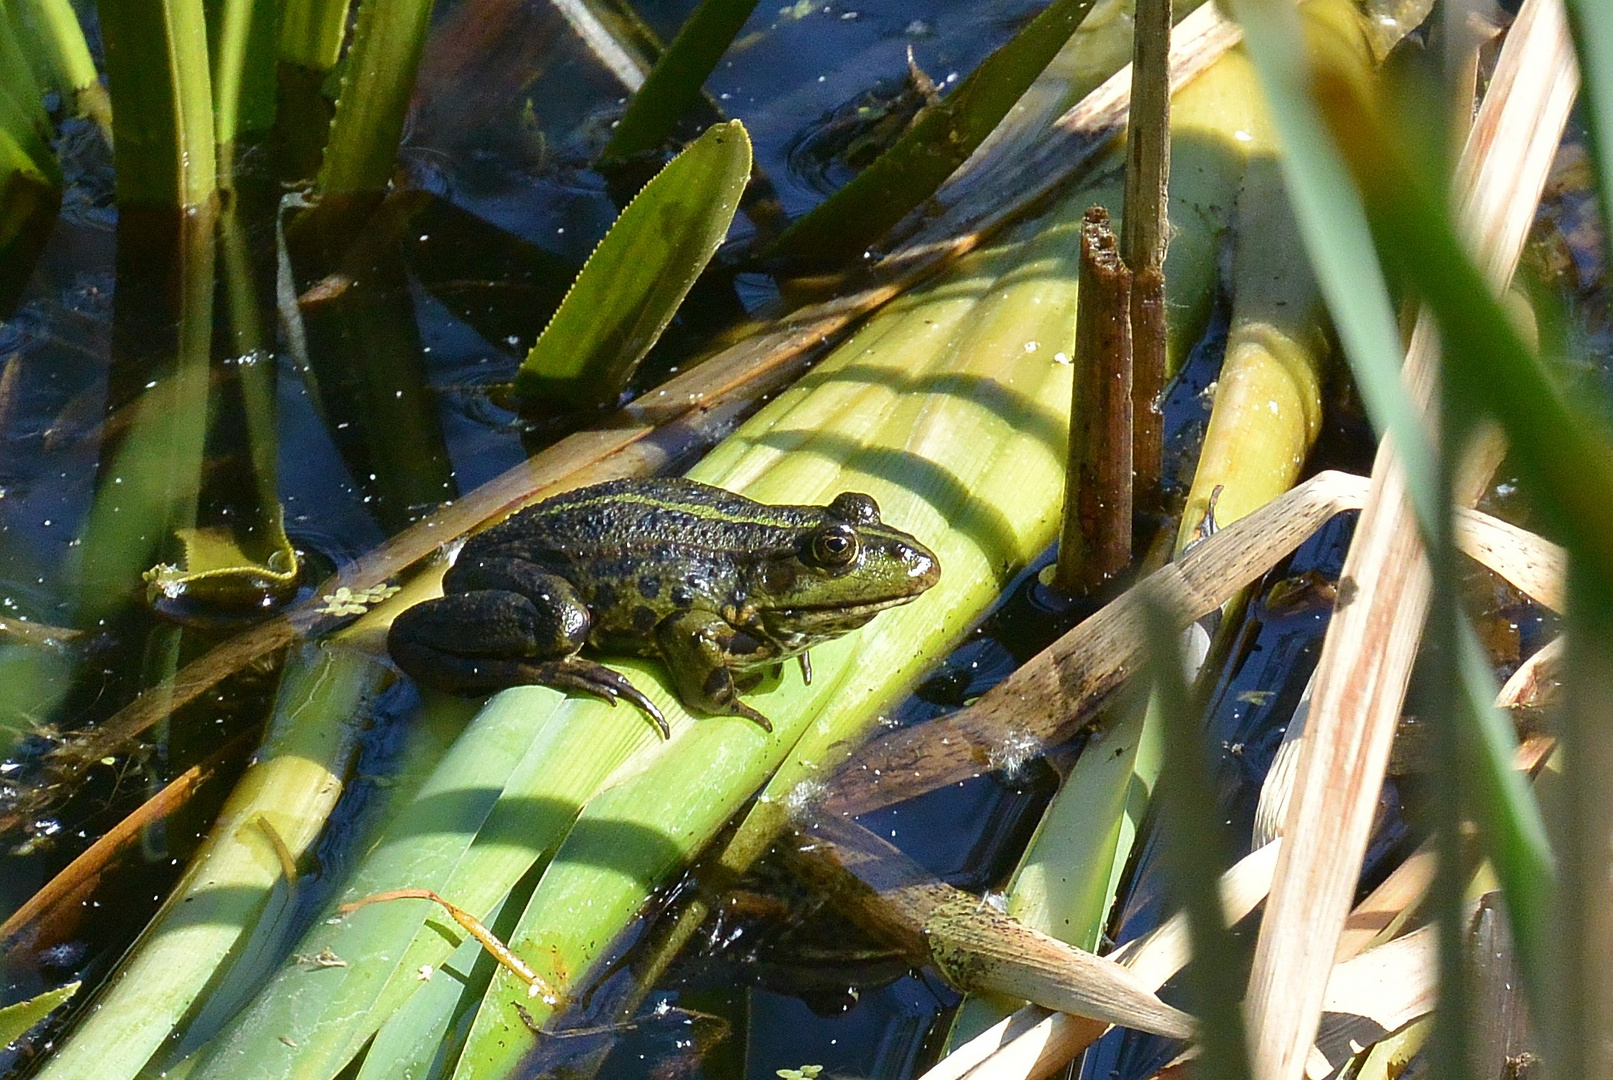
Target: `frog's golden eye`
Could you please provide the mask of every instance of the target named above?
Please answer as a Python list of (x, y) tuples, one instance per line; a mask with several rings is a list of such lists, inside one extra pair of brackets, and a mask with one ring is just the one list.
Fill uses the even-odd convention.
[(845, 524), (832, 524), (818, 531), (810, 540), (809, 555), (813, 563), (828, 568), (846, 567), (855, 561), (859, 552), (859, 542), (855, 530)]

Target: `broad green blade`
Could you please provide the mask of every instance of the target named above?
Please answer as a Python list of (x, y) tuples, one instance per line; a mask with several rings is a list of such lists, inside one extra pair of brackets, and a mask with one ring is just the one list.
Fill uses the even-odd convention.
[[(288, 665), (266, 743), (220, 813), (207, 840), (152, 925), (101, 992), (94, 1007), (39, 1073), (60, 1080), (91, 1075), (112, 1080), (136, 1076), (181, 1026), (216, 1001), (218, 1006), (262, 977), (261, 971), (231, 972), (232, 966), (274, 949), (296, 896), (295, 866), (317, 840), (342, 789), (367, 699), (371, 701), (386, 673), (371, 657), (342, 648), (309, 647)], [(322, 709), (344, 720), (327, 724)]]
[(627, 206), (591, 256), (554, 317), (530, 351), (515, 379), (514, 393), (527, 407), (557, 398), (580, 404), (614, 400), (660, 335), (726, 235), (751, 170), (751, 145), (743, 125), (735, 121), (714, 126), (661, 170)]

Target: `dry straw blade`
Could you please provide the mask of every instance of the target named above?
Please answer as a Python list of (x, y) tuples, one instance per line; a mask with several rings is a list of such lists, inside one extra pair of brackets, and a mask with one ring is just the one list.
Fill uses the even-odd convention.
[[(1258, 947), (1250, 992), (1250, 1036), (1256, 1074), (1267, 1080), (1299, 1076), (1317, 1025), (1325, 977), (1355, 882), (1429, 596), (1429, 583), (1405, 478), (1430, 474), (1400, 467), (1394, 456), (1407, 440), (1381, 447), (1373, 497), (1363, 514), (1343, 573), (1355, 588), (1329, 628), (1285, 830), (1288, 842)], [(1526, 6), (1500, 63), (1496, 84), (1513, 90), (1504, 100), (1492, 91), (1461, 174), (1477, 191), (1463, 199), (1470, 234), (1486, 256), (1493, 280), (1508, 277), (1556, 144), (1573, 86), (1557, 74), (1572, 65), (1559, 28), (1531, 34), (1557, 10), (1539, 2)], [(1248, 5), (1246, 29), (1267, 46), (1253, 51), (1261, 66), (1288, 66), (1297, 43), (1262, 5)], [(1405, 375), (1410, 385), (1427, 387), (1433, 356), (1432, 335), (1423, 329), (1415, 336)], [(1326, 187), (1319, 169), (1306, 174), (1304, 161), (1294, 161), (1290, 175), (1298, 190)], [(1315, 146), (1326, 138), (1297, 125), (1285, 141)], [(1520, 134), (1522, 143), (1492, 143), (1493, 125)], [(1530, 68), (1517, 61), (1521, 49), (1539, 46), (1546, 50)], [(1502, 79), (1507, 71), (1532, 72), (1531, 79)], [(1334, 317), (1344, 323), (1347, 313), (1334, 308)], [(1279, 59), (1271, 51), (1290, 50)]]

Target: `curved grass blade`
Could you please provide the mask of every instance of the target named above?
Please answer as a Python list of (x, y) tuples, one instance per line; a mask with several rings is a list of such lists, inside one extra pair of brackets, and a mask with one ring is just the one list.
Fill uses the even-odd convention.
[(726, 235), (751, 170), (751, 145), (742, 123), (716, 124), (659, 172), (627, 206), (591, 256), (557, 312), (524, 361), (514, 381), (514, 394), (525, 408), (553, 398), (586, 404), (613, 400), (656, 340)]
[(768, 254), (802, 261), (835, 262), (855, 258), (934, 192), (976, 149), (1062, 47), (1090, 11), (1094, 0), (1055, 0), (1015, 37), (988, 56), (946, 99), (921, 111), (903, 137), (842, 189), (787, 229)]
[(702, 0), (631, 100), (602, 156), (605, 161), (619, 160), (660, 147), (698, 99), (704, 83), (755, 8), (758, 0)]

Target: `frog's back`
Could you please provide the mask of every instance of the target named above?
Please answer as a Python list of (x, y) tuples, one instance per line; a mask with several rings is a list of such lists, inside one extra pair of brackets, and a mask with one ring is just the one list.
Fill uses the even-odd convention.
[(718, 553), (754, 553), (764, 548), (792, 546), (802, 530), (823, 520), (822, 508), (765, 505), (724, 490), (682, 478), (632, 479), (608, 481), (562, 494), (524, 511), (469, 542), (482, 554), (509, 550), (539, 562), (554, 558), (570, 562), (674, 545)]

